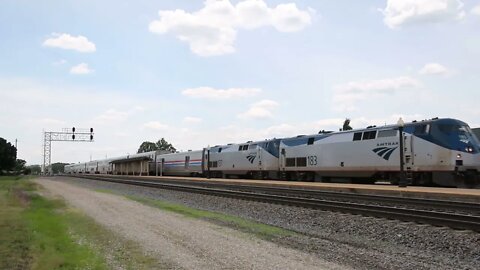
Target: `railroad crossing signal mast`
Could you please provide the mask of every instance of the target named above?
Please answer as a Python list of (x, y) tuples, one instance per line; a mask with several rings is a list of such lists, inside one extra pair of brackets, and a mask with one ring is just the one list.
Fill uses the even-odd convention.
[(52, 141), (82, 142), (94, 142), (94, 132), (93, 128), (87, 129), (77, 129), (74, 127), (72, 128), (63, 128), (61, 132), (44, 131), (43, 157), (44, 157), (42, 172), (43, 174), (47, 174), (51, 173), (51, 145)]

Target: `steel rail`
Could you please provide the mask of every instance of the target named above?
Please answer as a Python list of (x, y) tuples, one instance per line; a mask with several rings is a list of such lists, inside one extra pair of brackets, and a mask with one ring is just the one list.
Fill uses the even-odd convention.
[(360, 203), (336, 201), (321, 199), (294, 197), (281, 195), (229, 190), (214, 188), (209, 188), (170, 184), (149, 181), (89, 176), (81, 176), (84, 178), (126, 184), (140, 186), (174, 190), (195, 193), (250, 200), (278, 204), (346, 213), (377, 217), (432, 225), (437, 226), (443, 226), (458, 229), (471, 230), (480, 232), (480, 216), (425, 210), (413, 209), (379, 205), (364, 204)]
[[(197, 182), (198, 181), (159, 179), (151, 180), (136, 176), (128, 176), (128, 179), (133, 179), (143, 181), (151, 181), (156, 183), (161, 182), (161, 183), (178, 184), (193, 186), (199, 186), (209, 188), (229, 189), (243, 191), (253, 191), (276, 195), (286, 195), (304, 198), (331, 199), (335, 200), (356, 201), (366, 201), (384, 204), (388, 204), (408, 206), (417, 208), (419, 207), (440, 209), (446, 211), (458, 211), (476, 214), (480, 214), (480, 203), (445, 200), (405, 197), (367, 194), (360, 194), (344, 192), (337, 192), (317, 190), (311, 190), (295, 188), (275, 187), (256, 185), (242, 185), (231, 183)], [(126, 177), (120, 176), (97, 176), (119, 179), (126, 179)], [(96, 177), (94, 176), (85, 176), (88, 177)]]

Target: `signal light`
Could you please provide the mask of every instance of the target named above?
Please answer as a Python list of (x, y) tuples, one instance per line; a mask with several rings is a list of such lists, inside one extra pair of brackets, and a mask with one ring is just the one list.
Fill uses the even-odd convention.
[(73, 127), (72, 130), (73, 134), (75, 131), (75, 127)]
[(93, 138), (93, 135), (90, 135), (90, 139), (92, 142)]
[(93, 128), (90, 128), (90, 133), (93, 133)]
[(72, 135), (72, 140), (75, 140), (75, 134)]

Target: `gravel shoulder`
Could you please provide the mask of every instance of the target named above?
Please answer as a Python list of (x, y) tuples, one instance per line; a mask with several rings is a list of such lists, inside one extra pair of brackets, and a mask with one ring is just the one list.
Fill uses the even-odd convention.
[(79, 209), (99, 223), (125, 238), (135, 241), (150, 255), (154, 255), (165, 264), (177, 269), (348, 269), (348, 267), (340, 265), (320, 259), (313, 254), (259, 239), (249, 234), (243, 233), (236, 230), (201, 220), (188, 218), (177, 214), (159, 210), (130, 200), (120, 196), (105, 193), (97, 192), (61, 181), (53, 181), (45, 178), (41, 178), (35, 181), (42, 186), (50, 193), (55, 196), (61, 196), (71, 206)]
[(105, 190), (122, 195), (146, 198), (184, 205), (189, 207), (231, 215), (297, 232), (296, 236), (272, 239), (276, 244), (290, 248), (302, 250), (326, 261), (337, 262), (355, 269), (431, 269), (435, 270), (448, 269), (478, 269), (480, 264), (480, 234), (470, 231), (460, 231), (408, 222), (404, 222), (317, 210), (213, 196), (168, 190), (150, 188), (71, 177), (57, 177), (52, 179), (95, 190)]

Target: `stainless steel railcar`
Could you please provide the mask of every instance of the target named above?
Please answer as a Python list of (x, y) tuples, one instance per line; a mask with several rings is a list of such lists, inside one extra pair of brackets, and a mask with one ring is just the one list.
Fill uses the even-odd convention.
[(263, 141), (249, 142), (241, 144), (234, 144), (215, 146), (204, 149), (204, 165), (203, 169), (206, 175), (228, 178), (231, 177), (250, 177), (258, 179), (271, 178), (278, 178), (278, 162), (279, 154), (278, 152), (280, 139), (272, 139)]
[(199, 150), (197, 151), (191, 151), (165, 154), (161, 154), (157, 155), (157, 163), (155, 168), (155, 163), (150, 168), (150, 173), (153, 175), (161, 175), (184, 176), (201, 176), (203, 173), (202, 167), (203, 163), (202, 155), (203, 151)]

